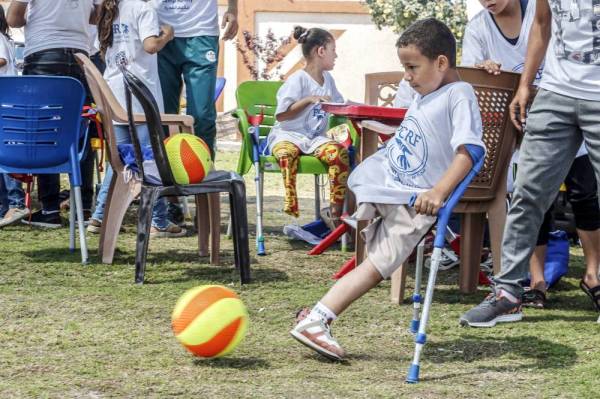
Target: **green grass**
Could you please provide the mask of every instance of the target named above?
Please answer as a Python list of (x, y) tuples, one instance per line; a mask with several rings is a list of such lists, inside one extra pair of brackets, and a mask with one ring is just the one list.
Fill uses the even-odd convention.
[[(350, 355), (345, 363), (331, 363), (305, 349), (288, 336), (296, 309), (313, 303), (332, 285), (331, 275), (350, 255), (335, 249), (315, 258), (307, 256), (308, 245), (289, 241), (280, 234), (281, 224), (290, 222), (280, 211), (282, 200), (278, 175), (268, 176), (266, 214), (268, 257), (256, 257), (252, 247), (253, 283), (242, 287), (232, 265), (232, 243), (222, 236), (222, 266), (209, 266), (208, 259), (196, 257), (196, 236), (173, 240), (153, 240), (150, 245), (145, 286), (133, 285), (135, 213), (133, 208), (125, 232), (119, 237), (119, 249), (113, 265), (100, 264), (95, 253), (98, 236), (88, 237), (93, 260), (89, 266), (79, 265), (79, 255), (68, 253), (68, 229), (53, 231), (14, 226), (0, 230), (0, 398), (27, 397), (181, 397), (228, 398), (323, 397), (508, 398), (595, 398), (600, 378), (600, 326), (588, 300), (576, 286), (582, 270), (582, 249), (572, 248), (570, 273), (550, 295), (548, 310), (526, 310), (525, 321), (483, 330), (459, 328), (458, 316), (482, 298), (485, 292), (467, 296), (457, 293), (457, 270), (440, 273), (421, 372), (422, 382), (416, 386), (403, 383), (412, 356), (413, 340), (406, 328), (411, 317), (411, 306), (395, 306), (389, 302), (389, 281), (382, 284), (356, 303), (335, 324), (334, 333)], [(249, 309), (250, 327), (245, 341), (228, 357), (211, 361), (193, 358), (178, 344), (170, 330), (170, 313), (178, 297), (188, 288), (206, 283), (227, 285), (237, 291)], [(251, 176), (247, 176), (249, 220), (254, 230), (254, 191)], [(313, 200), (301, 199), (302, 222), (312, 219)], [(233, 168), (234, 154), (219, 154), (219, 168)], [(310, 197), (312, 177), (301, 177), (300, 191)]]

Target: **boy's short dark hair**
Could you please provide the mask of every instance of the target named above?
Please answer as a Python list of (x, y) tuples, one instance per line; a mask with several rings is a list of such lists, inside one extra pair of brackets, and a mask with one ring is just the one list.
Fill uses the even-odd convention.
[(443, 55), (447, 57), (452, 68), (456, 67), (456, 41), (450, 29), (442, 22), (434, 18), (425, 18), (417, 21), (410, 25), (401, 35), (396, 44), (396, 48), (408, 47), (406, 46), (413, 45), (419, 49), (422, 54), (431, 60), (435, 60), (438, 56)]

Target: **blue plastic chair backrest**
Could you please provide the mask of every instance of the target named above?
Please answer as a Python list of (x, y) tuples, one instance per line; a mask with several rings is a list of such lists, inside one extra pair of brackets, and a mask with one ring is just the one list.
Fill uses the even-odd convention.
[[(68, 165), (71, 156), (77, 156), (82, 125), (81, 113), (85, 97), (84, 88), (78, 80), (68, 77), (40, 76), (24, 76), (22, 77), (0, 77), (0, 169), (10, 170), (38, 170)], [(53, 172), (49, 170), (44, 173)]]
[(225, 86), (226, 82), (226, 78), (222, 77), (217, 77), (215, 86), (215, 90), (214, 101), (216, 102), (220, 96)]

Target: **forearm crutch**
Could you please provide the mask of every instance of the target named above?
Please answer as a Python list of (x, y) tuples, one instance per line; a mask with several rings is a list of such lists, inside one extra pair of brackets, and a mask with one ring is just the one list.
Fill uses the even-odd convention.
[(248, 115), (248, 121), (250, 125), (248, 133), (252, 140), (253, 144), (252, 153), (255, 172), (256, 202), (256, 241), (257, 255), (262, 256), (266, 255), (263, 233), (262, 218), (262, 200), (262, 178), (263, 176), (260, 170), (260, 125), (263, 121), (264, 115), (261, 110), (261, 113), (257, 115)]
[[(406, 379), (407, 383), (417, 383), (419, 379), (420, 360), (422, 351), (426, 341), (426, 332), (436, 279), (437, 274), (441, 260), (441, 253), (444, 246), (446, 228), (453, 209), (463, 195), (471, 181), (479, 171), (483, 165), (485, 152), (484, 148), (476, 145), (466, 144), (465, 147), (471, 157), (473, 165), (470, 171), (449, 196), (443, 207), (439, 210), (434, 243), (434, 248), (431, 260), (428, 282), (422, 309), (422, 314), (419, 320), (411, 322), (411, 326), (418, 326), (415, 338), (415, 348), (413, 360)], [(422, 267), (423, 257), (417, 257), (417, 272), (420, 268), (422, 274)], [(411, 207), (416, 199), (414, 194), (409, 203)], [(420, 304), (414, 308), (417, 316)], [(418, 281), (415, 285), (420, 289), (420, 284)]]

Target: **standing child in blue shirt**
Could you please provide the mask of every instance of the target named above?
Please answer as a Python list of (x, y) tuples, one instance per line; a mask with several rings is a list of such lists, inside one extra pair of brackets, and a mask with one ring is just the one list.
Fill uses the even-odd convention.
[[(296, 326), (290, 333), (298, 341), (330, 359), (341, 360), (346, 353), (330, 333), (330, 325), (348, 306), (393, 273), (407, 258), (436, 220), (435, 216), (445, 200), (472, 167), (472, 160), (464, 145), (469, 144), (485, 147), (481, 139), (482, 125), (477, 99), (471, 85), (460, 81), (456, 68), (456, 42), (448, 27), (436, 19), (430, 18), (415, 22), (403, 32), (397, 43), (399, 58), (405, 69), (405, 79), (417, 93), (394, 137), (379, 151), (359, 164), (350, 176), (349, 187), (355, 194), (359, 207), (355, 216), (360, 220), (376, 219), (362, 233), (366, 241), (367, 257), (359, 266), (339, 280), (312, 309), (299, 312)], [(412, 193), (419, 194), (413, 208), (407, 205)]]

